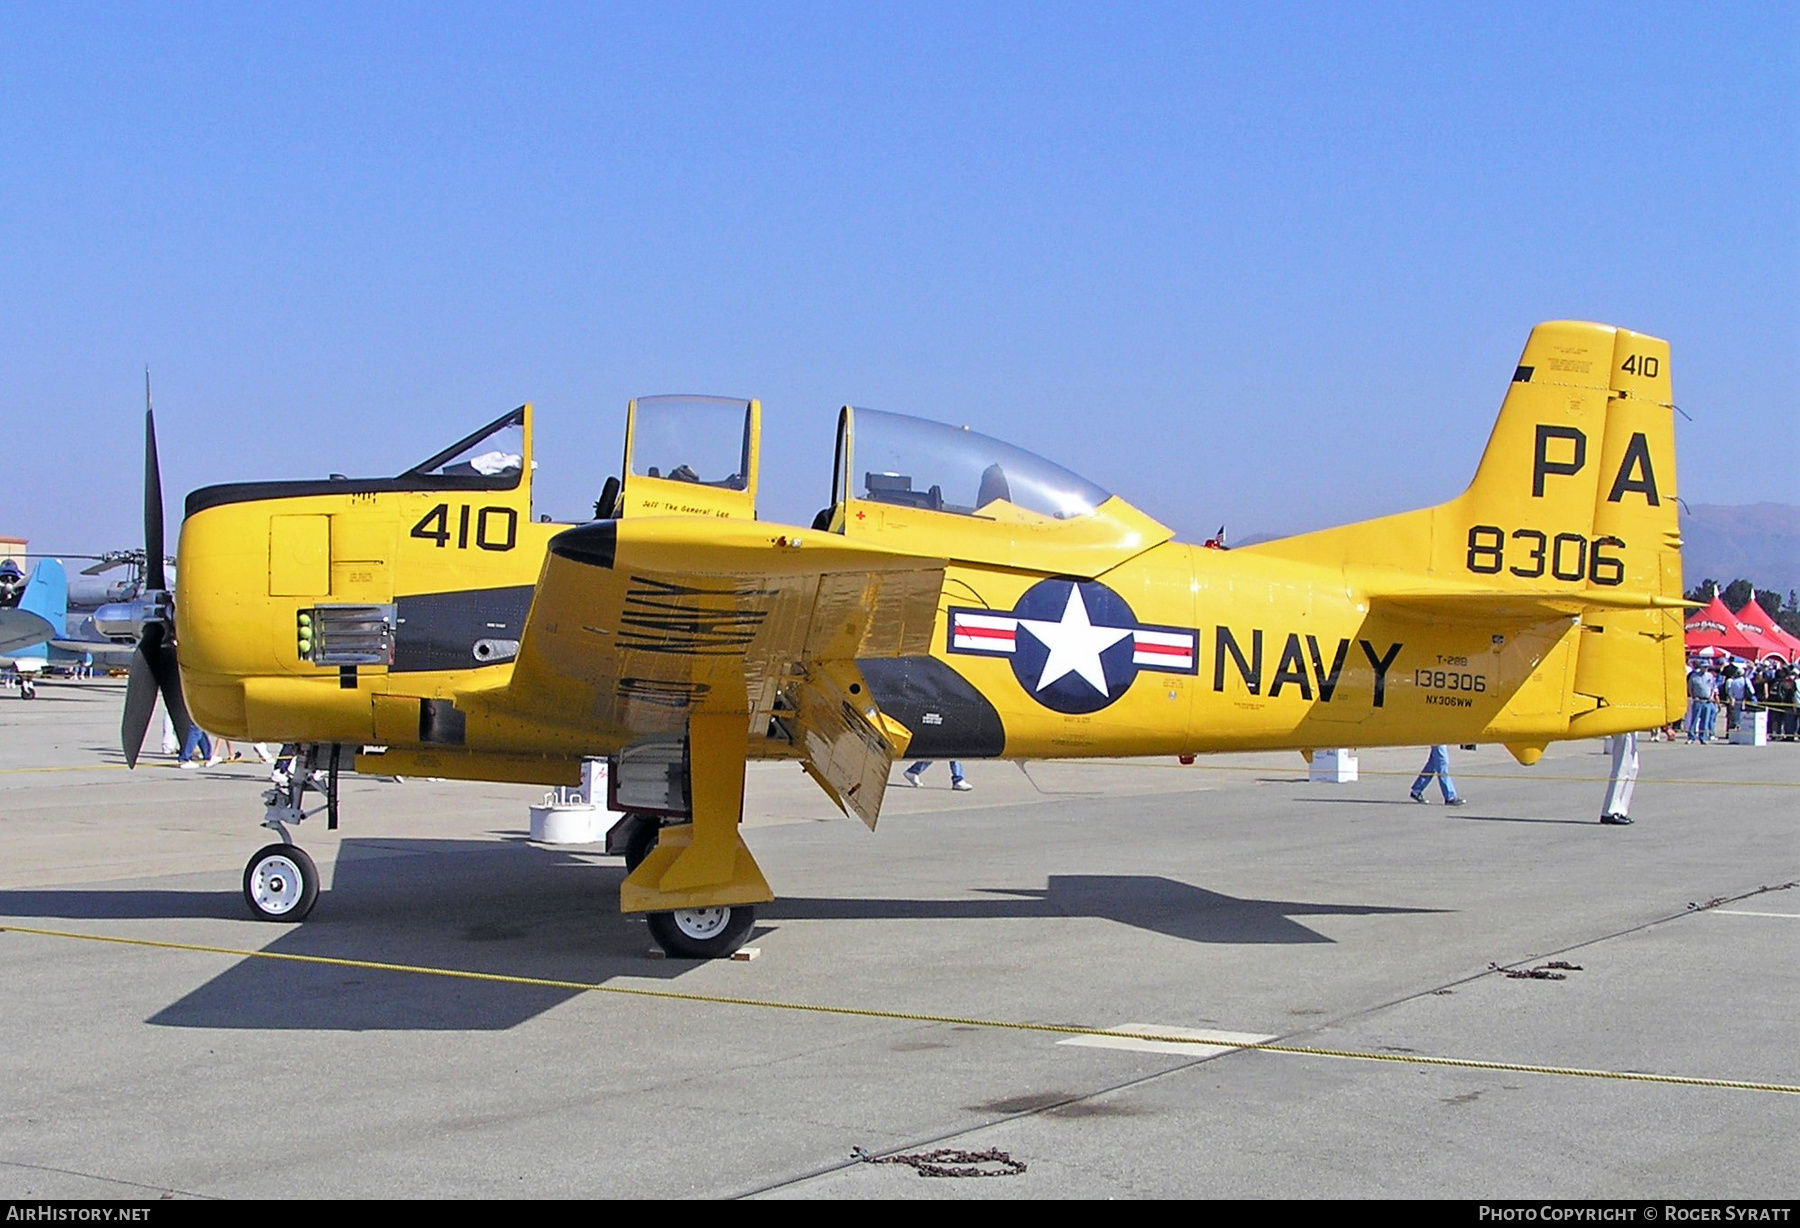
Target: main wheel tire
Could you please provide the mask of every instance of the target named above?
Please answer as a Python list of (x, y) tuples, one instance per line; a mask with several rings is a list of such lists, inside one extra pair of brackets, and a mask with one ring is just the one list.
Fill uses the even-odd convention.
[(648, 914), (647, 919), (651, 935), (668, 955), (675, 958), (714, 959), (729, 957), (743, 945), (754, 922), (754, 907), (749, 904), (686, 909)]
[(660, 832), (660, 820), (654, 815), (635, 814), (631, 816), (633, 823), (628, 830), (624, 844), (624, 861), (628, 872), (633, 871), (643, 862), (656, 847)]
[(303, 920), (316, 904), (319, 888), (319, 876), (315, 863), (303, 849), (289, 843), (276, 843), (259, 850), (247, 863), (243, 882), (244, 898), (253, 915), (265, 921), (296, 922)]

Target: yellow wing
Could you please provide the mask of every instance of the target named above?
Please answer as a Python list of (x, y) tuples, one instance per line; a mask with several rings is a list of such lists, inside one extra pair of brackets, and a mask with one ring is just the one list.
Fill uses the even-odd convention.
[(854, 664), (858, 657), (925, 654), (929, 648), (945, 563), (833, 535), (747, 521), (683, 517), (591, 522), (553, 538), (521, 637), (510, 685), (482, 699), (529, 722), (592, 731), (591, 745), (610, 754), (645, 739), (679, 737), (693, 714), (742, 716), (746, 755), (798, 757), (838, 804), (873, 826), (891, 763), (911, 735), (878, 712)]

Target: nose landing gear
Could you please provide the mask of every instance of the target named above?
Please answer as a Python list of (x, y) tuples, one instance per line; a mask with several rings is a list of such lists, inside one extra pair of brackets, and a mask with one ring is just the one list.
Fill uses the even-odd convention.
[[(324, 811), (329, 829), (337, 828), (339, 746), (300, 745), (276, 761), (272, 787), (264, 793), (265, 813), (263, 824), (281, 836), (281, 842), (264, 846), (250, 858), (243, 875), (243, 895), (250, 912), (259, 920), (294, 923), (304, 920), (316, 904), (320, 886), (320, 875), (312, 858), (290, 839), (288, 827)], [(307, 793), (323, 794), (323, 804), (306, 810)]]

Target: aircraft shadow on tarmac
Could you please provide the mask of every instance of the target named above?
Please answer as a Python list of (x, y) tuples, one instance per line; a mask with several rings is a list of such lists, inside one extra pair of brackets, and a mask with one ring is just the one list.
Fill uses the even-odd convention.
[[(47, 927), (54, 921), (212, 920), (236, 923), (228, 933), (213, 926), (154, 931), (108, 926), (110, 932), (219, 947), (254, 948), (272, 954), (591, 984), (622, 975), (652, 979), (677, 977), (693, 965), (645, 958), (652, 943), (643, 922), (620, 916), (616, 903), (623, 866), (577, 852), (510, 841), (345, 839), (313, 917), (301, 925), (281, 926), (252, 921), (238, 889), (0, 890), (0, 915)], [(502, 1030), (516, 1026), (579, 994), (579, 989), (416, 974), (376, 968), (253, 957), (242, 959), (148, 1019), (163, 1026), (274, 1030)]]
[[(284, 928), (251, 921), (238, 891), (166, 889), (0, 890), (0, 915), (42, 925), (50, 921), (212, 920), (238, 923), (231, 934), (187, 928), (142, 936), (346, 962), (325, 964), (259, 957), (243, 958), (147, 1020), (162, 1026), (270, 1030), (503, 1030), (517, 1026), (583, 992), (573, 985), (599, 985), (617, 976), (673, 980), (696, 966), (685, 961), (648, 959), (652, 942), (642, 921), (616, 912), (623, 866), (574, 851), (513, 841), (343, 840), (328, 890), (308, 922)], [(1198, 943), (1277, 944), (1330, 942), (1295, 917), (1424, 913), (1438, 910), (1235, 898), (1156, 875), (1055, 875), (1046, 889), (980, 888), (986, 899), (943, 900), (787, 897), (759, 909), (759, 920), (990, 920), (1092, 917)], [(529, 984), (401, 972), (362, 964), (384, 964), (560, 982)]]
[(1067, 917), (1094, 917), (1196, 943), (1273, 945), (1278, 944), (1331, 943), (1331, 939), (1293, 919), (1300, 916), (1355, 916), (1424, 913), (1440, 910), (1236, 898), (1156, 875), (1051, 875), (1047, 889), (980, 888), (994, 899), (926, 901), (917, 900), (780, 898), (758, 915), (773, 921), (785, 919), (973, 919), (992, 920)]

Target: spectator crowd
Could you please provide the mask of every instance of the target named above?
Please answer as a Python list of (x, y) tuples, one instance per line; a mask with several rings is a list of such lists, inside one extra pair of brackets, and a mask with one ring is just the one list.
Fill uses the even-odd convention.
[[(1757, 711), (1767, 711), (1767, 735), (1771, 741), (1800, 741), (1800, 714), (1797, 710), (1797, 666), (1774, 658), (1758, 663), (1730, 662), (1720, 666), (1705, 660), (1691, 664), (1687, 675), (1688, 713), (1679, 731), (1687, 742), (1703, 744), (1729, 736)], [(1679, 729), (1673, 726), (1658, 734), (1673, 741)]]

